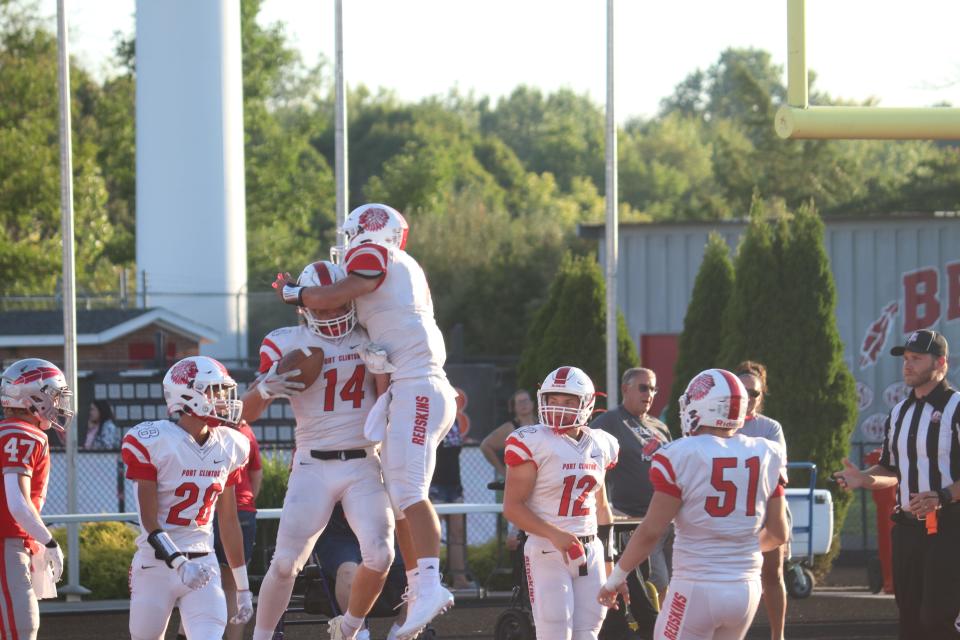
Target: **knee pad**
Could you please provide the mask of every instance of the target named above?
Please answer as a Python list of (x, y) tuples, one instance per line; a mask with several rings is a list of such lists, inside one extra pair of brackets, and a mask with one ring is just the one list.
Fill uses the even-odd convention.
[(275, 574), (278, 579), (291, 580), (296, 578), (302, 566), (298, 566), (297, 558), (294, 554), (283, 552), (278, 550), (273, 557), (268, 571)]
[(382, 573), (386, 572), (394, 561), (395, 553), (394, 548), (391, 544), (384, 540), (379, 540), (374, 543), (361, 547), (362, 566), (370, 570), (378, 573)]

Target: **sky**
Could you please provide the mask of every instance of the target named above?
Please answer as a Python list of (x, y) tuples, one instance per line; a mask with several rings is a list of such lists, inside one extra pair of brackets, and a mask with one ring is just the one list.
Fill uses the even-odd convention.
[[(606, 102), (606, 0), (344, 0), (344, 68), (347, 84), (390, 89), (402, 100), (415, 101), (428, 96), (447, 94), (451, 89), (497, 99), (523, 84), (549, 92), (565, 87), (590, 96), (598, 105)], [(946, 102), (960, 107), (960, 50), (956, 46), (956, 27), (960, 22), (960, 1), (947, 0), (807, 0), (807, 64), (817, 75), (816, 88), (838, 98), (860, 101), (875, 97), (881, 106), (920, 107)], [(787, 45), (786, 0), (615, 0), (615, 115), (618, 121), (655, 115), (660, 104), (691, 71), (712, 66), (727, 47), (753, 47), (768, 51), (785, 70)], [(114, 32), (133, 33), (135, 0), (69, 0), (70, 51), (100, 77), (109, 73)], [(334, 0), (264, 0), (259, 20), (263, 24), (280, 22), (308, 64), (323, 54), (332, 62), (334, 49)], [(45, 15), (56, 16), (56, 0), (40, 0)]]

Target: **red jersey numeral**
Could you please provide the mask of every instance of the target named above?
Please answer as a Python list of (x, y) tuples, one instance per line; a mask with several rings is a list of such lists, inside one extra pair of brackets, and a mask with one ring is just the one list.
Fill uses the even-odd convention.
[[(588, 475), (581, 477), (578, 482), (576, 475), (566, 476), (563, 480), (564, 488), (558, 512), (558, 516), (586, 516), (590, 514), (590, 509), (582, 507), (584, 502), (597, 483), (593, 477)], [(572, 495), (574, 488), (582, 489), (579, 495), (571, 503)]]
[[(192, 521), (188, 518), (183, 518), (180, 514), (187, 509), (193, 506), (198, 500), (200, 489), (198, 485), (191, 482), (181, 484), (174, 492), (174, 496), (185, 498), (171, 507), (166, 522), (178, 526), (189, 526)], [(203, 499), (195, 520), (198, 525), (204, 526), (210, 521), (213, 505), (222, 490), (220, 483), (213, 483), (204, 492)]]
[[(352, 408), (360, 408), (365, 395), (364, 384), (366, 372), (364, 364), (356, 366), (352, 374), (343, 385), (340, 391), (339, 396), (342, 401), (351, 404)], [(336, 390), (338, 379), (338, 368), (332, 368), (323, 373), (326, 384), (324, 400), (324, 411), (335, 411)]]
[[(735, 509), (738, 490), (737, 485), (732, 481), (724, 478), (725, 472), (729, 469), (735, 469), (738, 465), (738, 459), (734, 457), (714, 458), (711, 473), (711, 485), (720, 492), (721, 496), (710, 496), (705, 499), (705, 511), (713, 517), (725, 517), (730, 515)], [(759, 457), (755, 456), (745, 460), (744, 464), (748, 471), (748, 482), (745, 515), (750, 516), (756, 515), (756, 498), (758, 489), (760, 465)]]

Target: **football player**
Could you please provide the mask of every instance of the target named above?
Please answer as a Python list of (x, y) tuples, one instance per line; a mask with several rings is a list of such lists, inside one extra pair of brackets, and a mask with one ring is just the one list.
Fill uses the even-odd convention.
[[(275, 397), (289, 397), (296, 422), (295, 433), (296, 450), (280, 521), (274, 556), (260, 590), (254, 640), (269, 640), (290, 599), (295, 579), (329, 520), (336, 502), (341, 502), (346, 518), (359, 541), (362, 562), (353, 581), (347, 611), (329, 622), (331, 639), (354, 639), (381, 591), (393, 558), (394, 517), (383, 481), (377, 443), (364, 437), (364, 422), (377, 397), (377, 378), (382, 389), (388, 384), (383, 368), (373, 371), (359, 355), (369, 342), (366, 332), (356, 324), (356, 311), (352, 301), (326, 312), (300, 308), (304, 324), (274, 330), (265, 337), (260, 348), (261, 376), (245, 396), (244, 418), (253, 422)], [(275, 373), (281, 357), (301, 349), (322, 350), (324, 363), (319, 378), (302, 392), (290, 378), (293, 372)], [(320, 261), (307, 266), (298, 279), (300, 286), (331, 287), (347, 278), (342, 268), (330, 262)]]
[(733, 640), (745, 637), (760, 600), (762, 553), (783, 544), (788, 534), (781, 472), (786, 455), (777, 442), (738, 435), (737, 430), (743, 426), (748, 398), (742, 382), (732, 372), (711, 368), (694, 377), (679, 400), (682, 428), (685, 437), (660, 448), (653, 457), (650, 475), (655, 492), (646, 515), (631, 537), (629, 543), (598, 596), (598, 601), (612, 607), (618, 592), (628, 597), (624, 577), (646, 558), (671, 521), (675, 521), (676, 536), (673, 554), (673, 573), (662, 610), (658, 617), (654, 637), (681, 640)]
[(38, 597), (56, 597), (55, 583), (60, 580), (63, 569), (63, 552), (39, 516), (45, 499), (50, 466), (50, 455), (46, 431), (52, 427), (64, 433), (73, 415), (70, 406), (71, 392), (60, 369), (46, 360), (31, 358), (15, 362), (3, 372), (0, 382), (0, 396), (4, 417), (0, 422), (0, 468), (3, 474), (3, 498), (0, 502), (0, 537), (3, 543), (0, 571), (0, 635), (35, 640), (39, 626)]
[(243, 403), (237, 398), (237, 385), (221, 362), (207, 356), (194, 356), (180, 360), (164, 375), (163, 389), (170, 419), (144, 422), (130, 429), (122, 441), (121, 455), (127, 467), (126, 478), (136, 481), (141, 530), (131, 568), (130, 633), (133, 640), (161, 640), (174, 607), (178, 605), (184, 628), (190, 640), (221, 640), (227, 624), (227, 608), (214, 549), (212, 519), (216, 511), (222, 544), (237, 588), (237, 613), (229, 622), (242, 625), (252, 617), (253, 608), (245, 562), (241, 528), (237, 512), (235, 489), (249, 454), (249, 440), (235, 429), (218, 427), (239, 422)]
[(616, 465), (619, 451), (617, 440), (604, 431), (588, 428), (595, 399), (594, 384), (583, 371), (575, 367), (563, 366), (548, 374), (538, 393), (540, 424), (518, 428), (506, 440), (505, 461), (507, 468), (503, 505), (505, 518), (529, 535), (523, 550), (536, 633), (539, 640), (597, 640), (606, 609), (596, 601), (597, 590), (603, 583), (612, 564), (612, 514), (605, 491), (605, 472)]
[[(435, 321), (432, 300), (425, 274), (415, 259), (405, 251), (409, 227), (401, 214), (385, 204), (366, 204), (350, 212), (343, 229), (350, 246), (343, 260), (347, 277), (328, 287), (307, 286), (291, 282), (287, 274), (279, 274), (274, 286), (284, 302), (314, 310), (332, 309), (355, 302), (357, 317), (378, 349), (368, 349), (363, 357), (369, 362), (383, 354), (393, 365), (391, 389), (379, 400), (385, 407), (386, 431), (382, 447), (384, 480), (397, 516), (398, 537), (411, 588), (406, 619), (395, 635), (398, 640), (416, 637), (430, 620), (453, 605), (453, 595), (441, 585), (439, 571), (440, 524), (427, 492), (436, 462), (436, 448), (452, 426), (456, 412), (456, 393), (442, 368), (446, 357), (443, 337)], [(378, 440), (385, 427), (368, 420), (369, 436)]]

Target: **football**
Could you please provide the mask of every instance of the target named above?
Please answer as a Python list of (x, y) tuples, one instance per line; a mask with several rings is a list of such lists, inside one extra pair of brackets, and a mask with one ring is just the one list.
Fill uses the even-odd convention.
[(292, 381), (304, 383), (304, 389), (309, 389), (322, 372), (324, 361), (324, 353), (322, 349), (315, 347), (311, 348), (302, 347), (285, 354), (281, 359), (277, 368), (277, 373), (284, 373), (296, 369), (300, 369), (300, 374), (288, 379)]

